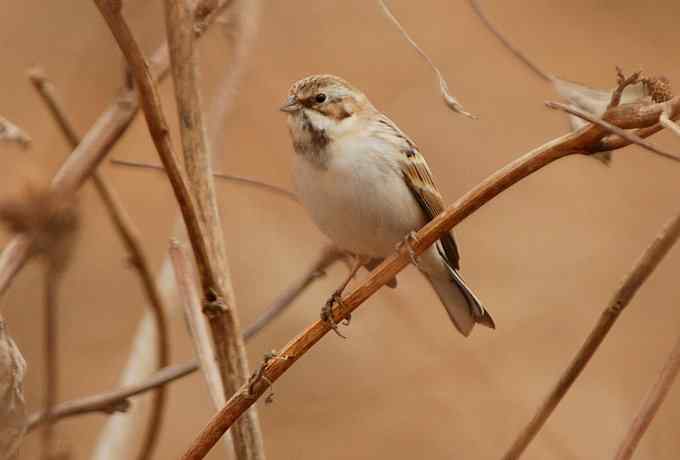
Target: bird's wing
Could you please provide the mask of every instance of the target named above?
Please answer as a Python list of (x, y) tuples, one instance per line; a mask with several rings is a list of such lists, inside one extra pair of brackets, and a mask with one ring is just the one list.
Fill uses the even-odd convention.
[[(392, 137), (391, 141), (400, 147), (400, 154), (399, 165), (405, 181), (426, 217), (428, 222), (445, 210), (443, 199), (435, 184), (429, 167), (424, 157), (419, 151), (414, 142), (410, 139), (386, 116), (381, 115), (379, 121), (383, 135)], [(452, 233), (449, 232), (440, 238), (447, 261), (453, 269), (459, 269), (459, 252)]]

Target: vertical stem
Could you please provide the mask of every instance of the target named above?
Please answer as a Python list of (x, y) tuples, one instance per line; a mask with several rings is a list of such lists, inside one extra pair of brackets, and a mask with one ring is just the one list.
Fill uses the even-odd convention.
[[(211, 161), (203, 120), (197, 74), (197, 66), (193, 44), (194, 37), (192, 15), (186, 0), (166, 0), (165, 5), (167, 30), (172, 72), (179, 115), (181, 136), (188, 181), (198, 209), (198, 218), (204, 231), (203, 235), (206, 239), (208, 268), (213, 274), (212, 279), (217, 283), (203, 286), (203, 308), (210, 326), (226, 400), (247, 380), (249, 373), (248, 364), (239, 324), (223, 239), (223, 233), (218, 212)], [(238, 460), (260, 460), (265, 458), (263, 442), (256, 411), (252, 409), (245, 414), (234, 427), (233, 434), (235, 452)]]
[[(45, 369), (45, 388), (44, 399), (45, 413), (50, 416), (57, 401), (59, 377), (58, 356), (58, 318), (57, 293), (59, 272), (49, 263), (45, 270), (45, 282), (44, 293), (45, 311), (44, 326), (45, 336), (44, 347)], [(48, 420), (42, 432), (42, 460), (48, 460), (52, 457), (54, 446), (54, 425)]]

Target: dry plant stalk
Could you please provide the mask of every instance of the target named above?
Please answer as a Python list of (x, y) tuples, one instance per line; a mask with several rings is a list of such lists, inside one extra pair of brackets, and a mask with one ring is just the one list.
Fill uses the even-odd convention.
[[(630, 141), (608, 131), (599, 125), (589, 125), (548, 142), (524, 155), (490, 176), (418, 231), (412, 239), (370, 273), (367, 279), (349, 294), (343, 297), (332, 313), (334, 321), (340, 322), (408, 265), (414, 254), (419, 255), (448, 231), (489, 201), (517, 182), (556, 160), (575, 154), (593, 154), (613, 145), (629, 145)], [(279, 354), (266, 362), (262, 366), (217, 415), (213, 417), (184, 454), (183, 460), (194, 460), (203, 458), (226, 430), (265, 392), (268, 387), (282, 375), (326, 334), (332, 329), (326, 321), (317, 321), (288, 343)], [(659, 125), (659, 117), (667, 105), (672, 106), (670, 112), (673, 118), (680, 115), (680, 97), (675, 97), (666, 103), (614, 106), (608, 109), (603, 118), (618, 127), (629, 129), (636, 128), (638, 136), (647, 137), (641, 131)], [(620, 86), (625, 86), (628, 82), (620, 80)]]
[[(193, 47), (193, 18), (186, 0), (166, 0), (165, 5), (167, 31), (183, 149), (185, 165), (191, 191), (195, 199), (202, 230), (200, 234), (189, 234), (195, 248), (194, 238), (202, 238), (208, 249), (204, 261), (197, 254), (197, 263), (203, 266), (203, 310), (210, 326), (225, 399), (232, 395), (248, 378), (249, 368), (243, 340), (227, 261), (212, 172), (211, 159), (203, 121), (197, 71), (197, 64)], [(256, 410), (252, 409), (232, 429), (236, 458), (240, 460), (263, 460), (265, 456), (262, 435)], [(159, 106), (158, 115), (163, 116)]]
[(617, 460), (629, 460), (632, 456), (639, 442), (648, 428), (672, 386), (680, 370), (680, 337), (676, 342), (658, 378), (644, 400), (639, 412), (633, 421), (626, 435), (620, 444), (614, 459)]
[(503, 456), (504, 460), (518, 459), (542, 427), (593, 356), (620, 315), (631, 301), (639, 289), (652, 273), (680, 236), (680, 213), (669, 221), (637, 261), (616, 291), (578, 352), (540, 405), (529, 423), (524, 427), (507, 452)]
[(6, 323), (0, 314), (0, 460), (8, 460), (14, 457), (20, 445), (26, 430), (26, 416), (25, 401), (23, 391), (23, 381), (26, 368), (26, 363), (20, 351), (9, 335)]
[[(144, 251), (141, 241), (140, 234), (113, 187), (99, 171), (93, 171), (92, 178), (95, 188), (115, 228), (128, 252), (131, 264), (139, 275), (156, 326), (157, 368), (163, 368), (169, 364), (169, 336), (165, 312), (166, 308), (154, 281), (149, 260)], [(51, 114), (59, 126), (63, 135), (74, 149), (79, 145), (80, 139), (61, 104), (53, 84), (47, 78), (42, 70), (34, 69), (29, 72), (29, 78), (47, 106)], [(153, 398), (151, 413), (139, 458), (143, 459), (149, 457), (155, 446), (161, 429), (166, 397), (165, 387), (159, 387)]]
[[(195, 360), (187, 363), (167, 367), (160, 370), (147, 379), (131, 385), (127, 385), (115, 390), (61, 403), (55, 406), (49, 418), (56, 421), (62, 419), (90, 413), (112, 414), (116, 412), (125, 412), (130, 406), (128, 399), (167, 384), (184, 377), (198, 370), (198, 364)], [(276, 318), (282, 314), (313, 282), (321, 277), (330, 266), (344, 257), (344, 253), (332, 247), (327, 247), (322, 250), (318, 258), (306, 272), (288, 288), (248, 327), (244, 331), (243, 337), (246, 342), (261, 331)], [(47, 420), (47, 415), (43, 410), (29, 415), (27, 425), (28, 432), (32, 430)]]
[(441, 72), (431, 59), (410, 36), (387, 5), (386, 0), (379, 0), (379, 4), (385, 14), (396, 27), (400, 33), (404, 38), (426, 62), (432, 69), (437, 77), (440, 93), (447, 107), (453, 111), (472, 119), (476, 119), (476, 117), (465, 110), (461, 103), (450, 93), (448, 85)]
[(179, 294), (183, 302), (185, 315), (193, 341), (195, 354), (198, 358), (199, 366), (204, 375), (212, 401), (217, 409), (223, 407), (226, 401), (225, 392), (220, 373), (214, 358), (215, 354), (202, 310), (199, 291), (194, 283), (190, 262), (185, 250), (177, 240), (172, 240), (169, 251), (172, 261)]
[[(110, 417), (99, 437), (94, 457), (98, 460), (112, 460), (126, 456), (131, 440), (135, 435), (135, 423), (141, 411), (140, 404), (135, 404), (126, 416)], [(153, 325), (150, 316), (146, 314), (139, 323), (131, 351), (122, 378), (124, 389), (136, 387), (139, 380), (145, 378), (150, 371), (149, 343), (153, 342)], [(238, 25), (243, 17), (247, 18), (256, 2), (251, 0), (241, 4), (232, 0), (218, 0), (215, 9), (204, 17), (198, 17), (195, 26), (196, 37), (200, 38), (207, 29), (229, 7), (228, 14), (235, 17)], [(238, 41), (234, 45), (235, 49), (231, 51), (230, 72), (224, 78), (234, 90), (238, 84), (240, 75), (250, 42), (249, 38), (256, 32), (255, 26), (243, 30)], [(150, 58), (151, 72), (156, 82), (162, 81), (169, 73), (170, 64), (168, 46), (164, 43)], [(158, 288), (166, 299), (174, 298), (175, 287), (171, 264), (167, 254), (157, 277)], [(184, 227), (180, 216), (176, 218), (172, 234), (177, 235), (183, 234)], [(151, 380), (144, 380), (142, 384), (153, 384), (153, 378), (157, 377), (161, 379), (168, 377), (160, 373), (154, 375)], [(215, 119), (213, 125), (223, 127), (223, 122)], [(176, 313), (176, 306), (174, 302), (169, 313)], [(179, 368), (177, 374), (182, 374), (185, 369)], [(222, 105), (222, 100), (214, 103)], [(195, 362), (191, 368), (196, 369)]]
[[(45, 276), (44, 297), (44, 328), (45, 382), (43, 402), (46, 414), (50, 414), (57, 401), (59, 385), (58, 320), (58, 289), (64, 272), (70, 262), (78, 226), (78, 216), (75, 200), (72, 194), (58, 193), (46, 189), (27, 186), (22, 196), (0, 204), (0, 220), (13, 232), (27, 235), (32, 243), (31, 252), (40, 257), (44, 265)], [(54, 457), (54, 430), (51, 423), (47, 423), (42, 433), (42, 459), (48, 460)]]
[[(213, 177), (237, 184), (251, 187), (272, 193), (281, 196), (297, 203), (299, 203), (297, 196), (292, 192), (284, 188), (260, 181), (249, 177), (219, 172), (213, 172)], [(134, 161), (113, 159), (111, 163), (117, 165), (133, 167), (161, 172), (165, 172), (162, 165), (152, 164)]]

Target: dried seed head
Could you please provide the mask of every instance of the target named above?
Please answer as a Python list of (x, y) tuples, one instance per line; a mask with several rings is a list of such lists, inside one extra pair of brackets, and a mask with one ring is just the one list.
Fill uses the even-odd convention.
[(664, 102), (670, 100), (673, 96), (671, 84), (669, 79), (663, 76), (656, 76), (654, 77), (646, 77), (642, 79), (642, 81), (653, 102), (659, 103), (660, 102)]
[(60, 270), (64, 268), (68, 263), (79, 224), (79, 218), (77, 210), (75, 197), (71, 194), (55, 192), (43, 187), (37, 187), (29, 185), (15, 198), (0, 202), (0, 219), (12, 232), (26, 234), (32, 239), (32, 250), (34, 254), (46, 257), (51, 267)]

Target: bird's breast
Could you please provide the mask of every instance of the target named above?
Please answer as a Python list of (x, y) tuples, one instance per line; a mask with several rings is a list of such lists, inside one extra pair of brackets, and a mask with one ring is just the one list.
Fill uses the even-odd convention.
[(384, 257), (394, 251), (395, 245), (410, 231), (419, 228), (425, 221), (423, 214), (404, 181), (395, 159), (379, 145), (369, 139), (354, 139), (350, 137), (334, 141), (328, 147), (328, 160), (324, 167), (315, 164), (302, 155), (296, 155), (294, 177), (298, 195), (317, 225), (335, 244), (354, 253), (376, 257)]

